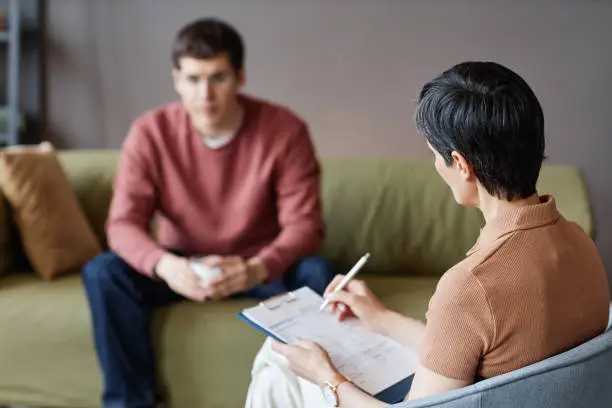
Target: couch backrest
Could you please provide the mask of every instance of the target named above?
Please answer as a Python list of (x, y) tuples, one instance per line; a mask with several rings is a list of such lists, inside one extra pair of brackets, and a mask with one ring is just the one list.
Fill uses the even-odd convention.
[(525, 408), (539, 407), (570, 408), (612, 408), (612, 394), (609, 383), (612, 376), (612, 330), (607, 332), (571, 350), (515, 371), (492, 378), (461, 389), (393, 405), (397, 408), (493, 408), (502, 407)]
[[(324, 175), (323, 192), (326, 219), (329, 230), (325, 246), (325, 252), (345, 264), (353, 262), (366, 252), (372, 252), (372, 257), (369, 266), (377, 273), (408, 273), (412, 275), (439, 275), (460, 260), (473, 245), (485, 220), (477, 209), (462, 207), (456, 203), (450, 190), (435, 171), (432, 159), (398, 158), (390, 159), (330, 158), (323, 160)], [(539, 193), (554, 195), (560, 210), (568, 219), (577, 221), (588, 233), (592, 235), (592, 222), (588, 195), (580, 173), (575, 168), (555, 166), (545, 166), (542, 171), (539, 184)]]
[[(438, 276), (464, 256), (465, 252), (474, 244), (484, 220), (478, 210), (457, 206), (450, 191), (436, 173), (431, 159), (410, 159), (322, 158), (323, 180), (322, 192), (327, 230), (327, 236), (323, 251), (342, 267), (349, 266), (367, 251), (373, 254), (367, 268), (369, 273), (390, 274), (433, 275)], [(104, 224), (112, 192), (112, 184), (119, 155), (118, 150), (69, 150), (60, 153), (62, 164), (75, 189), (81, 203), (98, 236), (104, 241)], [(562, 212), (568, 218), (576, 221), (591, 235), (593, 231), (589, 200), (584, 183), (578, 171), (570, 167), (548, 166), (543, 169), (540, 181), (540, 193), (553, 193)]]

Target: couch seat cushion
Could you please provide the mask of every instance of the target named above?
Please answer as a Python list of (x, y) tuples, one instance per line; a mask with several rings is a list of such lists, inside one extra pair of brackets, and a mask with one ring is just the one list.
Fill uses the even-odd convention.
[[(101, 377), (99, 373), (91, 335), (90, 315), (79, 275), (69, 275), (52, 282), (44, 281), (32, 273), (20, 273), (4, 277), (0, 283), (0, 359), (2, 366), (0, 373), (0, 402), (38, 406), (92, 407), (99, 406), (98, 400), (101, 388)], [(185, 302), (162, 309), (156, 313), (152, 328), (159, 355), (162, 377), (168, 382), (172, 392), (174, 406), (222, 407), (229, 406), (243, 406), (250, 377), (250, 370), (253, 359), (264, 339), (263, 335), (238, 319), (235, 314), (244, 308), (256, 304), (254, 300), (228, 300), (201, 304)], [(375, 292), (393, 309), (423, 319), (429, 299), (435, 290), (436, 280), (431, 278), (381, 277), (363, 275)]]

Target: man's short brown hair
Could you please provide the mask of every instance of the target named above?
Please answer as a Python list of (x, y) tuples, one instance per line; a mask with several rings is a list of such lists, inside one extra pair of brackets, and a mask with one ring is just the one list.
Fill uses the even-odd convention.
[(204, 18), (192, 22), (186, 25), (178, 32), (174, 41), (172, 52), (172, 61), (174, 68), (180, 69), (180, 59), (184, 57), (189, 57), (197, 59), (210, 59), (222, 53), (226, 53), (236, 73), (243, 68), (244, 58), (244, 47), (242, 38), (238, 31), (227, 23), (215, 18)]

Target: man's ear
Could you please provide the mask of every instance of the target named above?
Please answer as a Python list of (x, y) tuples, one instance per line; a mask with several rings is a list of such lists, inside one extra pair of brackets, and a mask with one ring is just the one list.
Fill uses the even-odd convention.
[(238, 71), (237, 75), (238, 87), (241, 88), (245, 86), (246, 82), (246, 72), (244, 68), (242, 68)]
[(457, 168), (465, 181), (471, 180), (474, 176), (473, 171), (471, 166), (462, 154), (458, 152), (454, 151), (450, 154), (453, 160), (453, 163)]

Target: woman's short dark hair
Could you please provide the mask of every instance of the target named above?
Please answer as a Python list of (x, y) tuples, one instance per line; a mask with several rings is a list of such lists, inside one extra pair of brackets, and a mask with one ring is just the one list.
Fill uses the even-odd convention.
[(174, 68), (180, 69), (180, 59), (184, 57), (189, 57), (197, 59), (209, 59), (214, 57), (221, 53), (226, 53), (235, 72), (237, 72), (243, 68), (245, 51), (242, 38), (238, 31), (226, 22), (213, 18), (205, 18), (191, 22), (180, 29), (175, 38), (172, 50), (172, 61)]
[(462, 154), (471, 166), (477, 179), (490, 194), (509, 200), (528, 197), (536, 193), (536, 184), (544, 157), (545, 143), (543, 110), (533, 91), (519, 75), (502, 65), (491, 62), (464, 62), (453, 67), (425, 85), (420, 94), (416, 115), (416, 125), (432, 147), (444, 158), (447, 165), (452, 163), (451, 153), (455, 151)]

